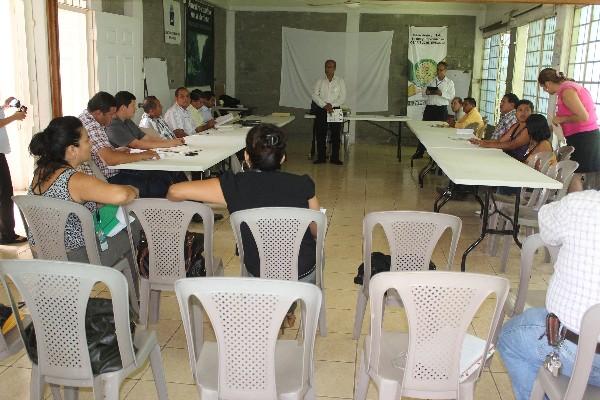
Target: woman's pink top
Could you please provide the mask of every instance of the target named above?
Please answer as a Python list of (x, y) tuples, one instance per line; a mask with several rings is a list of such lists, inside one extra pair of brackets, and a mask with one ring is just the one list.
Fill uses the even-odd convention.
[(587, 121), (581, 122), (566, 122), (561, 124), (562, 129), (565, 137), (583, 132), (592, 131), (598, 129), (596, 111), (594, 102), (588, 90), (576, 83), (571, 81), (566, 81), (561, 83), (557, 92), (557, 107), (556, 116), (570, 116), (575, 114), (562, 102), (562, 94), (565, 89), (574, 89), (587, 112), (588, 112), (588, 117)]

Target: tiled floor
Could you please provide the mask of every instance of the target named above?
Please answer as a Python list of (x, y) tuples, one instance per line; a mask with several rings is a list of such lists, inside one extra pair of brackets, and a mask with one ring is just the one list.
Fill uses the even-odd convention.
[[(291, 145), (286, 170), (311, 175), (316, 182), (317, 192), (321, 205), (327, 209), (329, 224), (326, 240), (326, 260), (325, 279), (329, 334), (324, 338), (317, 336), (315, 357), (317, 381), (317, 393), (320, 399), (352, 398), (354, 390), (354, 378), (362, 340), (355, 341), (351, 338), (357, 287), (352, 281), (362, 256), (361, 237), (362, 218), (368, 212), (382, 210), (431, 210), (435, 194), (435, 186), (445, 183), (444, 177), (428, 176), (424, 189), (419, 189), (417, 183), (418, 168), (425, 164), (424, 160), (416, 162), (415, 169), (411, 171), (409, 157), (413, 149), (403, 149), (403, 162), (399, 163), (395, 157), (395, 145), (358, 145), (353, 148), (350, 161), (343, 166), (327, 164), (315, 166), (306, 159), (306, 144)], [(184, 335), (176, 300), (170, 292), (162, 297), (160, 320), (156, 326), (161, 346), (170, 399), (189, 399), (197, 397), (189, 367)], [(30, 361), (22, 353), (0, 363), (0, 399), (29, 399)], [(475, 398), (489, 400), (508, 400), (513, 398), (510, 381), (497, 354), (490, 367), (483, 375), (477, 386)], [(442, 211), (460, 216), (463, 221), (463, 230), (453, 269), (459, 270), (460, 256), (464, 250), (478, 235), (479, 219), (474, 213), (478, 208), (474, 201), (448, 203)], [(226, 275), (239, 275), (239, 262), (233, 251), (233, 238), (228, 219), (216, 223), (215, 252), (226, 264)], [(157, 397), (148, 365), (126, 381), (121, 389), (121, 398), (134, 399), (151, 399)], [(487, 244), (486, 240), (468, 257), (467, 270), (496, 275), (499, 270), (499, 257), (490, 257), (483, 251)], [(0, 246), (0, 258), (30, 257), (27, 247)], [(515, 287), (518, 282), (518, 251), (513, 245), (507, 276)], [(549, 277), (547, 265), (537, 268), (531, 284), (544, 288)], [(443, 237), (433, 259), (438, 266), (443, 265), (449, 243), (449, 237)], [(386, 319), (386, 326), (406, 326), (402, 311), (391, 311)], [(492, 305), (487, 303), (472, 324), (472, 332), (482, 334), (486, 320), (482, 313)], [(374, 240), (382, 251), (387, 251), (380, 233)], [(372, 385), (367, 398), (376, 399), (378, 394)], [(363, 337), (368, 330), (368, 318), (364, 318)], [(87, 391), (80, 398), (91, 398), (91, 392)], [(287, 329), (285, 335), (293, 335), (295, 331)]]

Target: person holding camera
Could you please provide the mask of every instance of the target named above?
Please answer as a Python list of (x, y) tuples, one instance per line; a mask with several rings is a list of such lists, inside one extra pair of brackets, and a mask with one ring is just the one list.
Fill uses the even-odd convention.
[[(10, 172), (6, 158), (6, 154), (10, 153), (10, 145), (7, 132), (5, 126), (15, 121), (20, 121), (26, 118), (26, 107), (20, 105), (19, 101), (13, 97), (7, 98), (4, 104), (0, 109), (0, 245), (21, 243), (26, 242), (27, 238), (17, 235), (14, 231), (15, 224), (14, 215), (14, 208), (12, 199), (13, 193), (12, 182)], [(5, 109), (15, 106), (18, 110), (12, 115), (5, 117)]]

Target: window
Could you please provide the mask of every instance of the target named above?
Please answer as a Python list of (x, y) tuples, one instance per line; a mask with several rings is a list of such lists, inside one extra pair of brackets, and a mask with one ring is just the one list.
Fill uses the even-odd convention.
[(484, 46), (482, 69), (482, 76), (479, 107), (480, 112), (484, 118), (485, 116), (490, 124), (494, 124), (497, 120), (499, 116), (499, 103), (505, 93), (509, 50), (510, 32), (506, 32), (497, 34), (485, 39)]
[(525, 56), (525, 67), (523, 83), (523, 98), (532, 101), (536, 112), (547, 116), (548, 100), (548, 94), (539, 87), (537, 80), (539, 71), (552, 65), (553, 52), (555, 35), (556, 17), (553, 16), (548, 18), (534, 21), (528, 24), (527, 48)]
[(573, 29), (569, 54), (569, 61), (567, 75), (583, 85), (591, 94), (596, 106), (596, 112), (600, 114), (600, 5), (591, 5), (575, 9)]

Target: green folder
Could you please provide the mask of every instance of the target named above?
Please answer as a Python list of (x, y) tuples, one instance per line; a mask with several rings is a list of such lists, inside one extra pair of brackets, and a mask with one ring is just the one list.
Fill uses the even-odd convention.
[(116, 216), (120, 206), (115, 205), (107, 204), (102, 206), (98, 211), (99, 220), (96, 221), (96, 228), (101, 228), (104, 233), (107, 234), (112, 231), (112, 230), (119, 222)]

